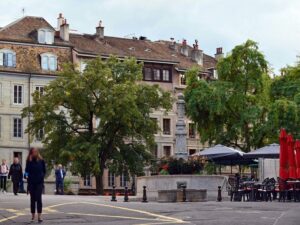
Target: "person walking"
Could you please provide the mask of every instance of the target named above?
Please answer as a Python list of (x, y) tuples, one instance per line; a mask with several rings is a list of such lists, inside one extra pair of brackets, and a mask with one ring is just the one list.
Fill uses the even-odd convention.
[(2, 163), (0, 167), (0, 188), (2, 192), (2, 193), (6, 193), (7, 189), (6, 191), (7, 178), (9, 171), (5, 158), (4, 160), (3, 158)]
[(14, 195), (18, 195), (20, 181), (23, 179), (23, 175), (21, 163), (20, 165), (19, 160), (16, 156), (16, 158), (14, 158), (13, 164), (11, 166), (9, 171), (8, 178), (12, 177), (11, 178), (13, 185), (13, 191)]
[(60, 163), (57, 167), (56, 172), (55, 170), (56, 184), (56, 194), (60, 194), (63, 195), (64, 193), (64, 180), (66, 173), (61, 164)]
[(35, 218), (36, 210), (37, 208), (38, 217), (38, 221), (39, 223), (43, 222), (41, 215), (42, 215), (42, 195), (44, 184), (44, 179), (46, 172), (46, 168), (45, 163), (37, 148), (31, 148), (28, 155), (26, 163), (26, 167), (25, 172), (28, 183), (28, 190), (30, 194), (30, 206), (31, 210), (32, 218), (31, 222), (34, 222)]

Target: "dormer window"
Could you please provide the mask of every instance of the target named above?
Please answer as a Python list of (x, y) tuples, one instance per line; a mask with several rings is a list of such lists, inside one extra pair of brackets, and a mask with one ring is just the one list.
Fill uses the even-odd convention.
[(52, 71), (56, 71), (57, 69), (57, 56), (51, 53), (44, 53), (42, 54), (41, 55), (41, 66), (42, 70)]
[(9, 67), (16, 67), (16, 53), (14, 51), (7, 49), (1, 49), (0, 52), (0, 66)]
[(53, 44), (54, 42), (54, 31), (51, 30), (46, 28), (43, 28), (38, 30), (38, 42), (42, 44)]

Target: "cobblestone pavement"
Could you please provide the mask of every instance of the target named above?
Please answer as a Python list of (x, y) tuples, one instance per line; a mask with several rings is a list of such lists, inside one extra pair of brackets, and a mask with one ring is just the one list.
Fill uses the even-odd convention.
[[(87, 196), (57, 196), (43, 195), (44, 209), (44, 220), (43, 224), (56, 224), (77, 225), (84, 224), (133, 225), (177, 224), (226, 225), (247, 225), (251, 224), (260, 225), (300, 225), (300, 203), (258, 202), (231, 202), (225, 201), (220, 203), (216, 202), (194, 203), (155, 203), (157, 202), (142, 203), (134, 201), (125, 204), (120, 196), (117, 202), (111, 202), (109, 197)], [(29, 204), (29, 197), (26, 195), (13, 196), (12, 194), (0, 194), (0, 225), (19, 224), (27, 224), (30, 219)]]

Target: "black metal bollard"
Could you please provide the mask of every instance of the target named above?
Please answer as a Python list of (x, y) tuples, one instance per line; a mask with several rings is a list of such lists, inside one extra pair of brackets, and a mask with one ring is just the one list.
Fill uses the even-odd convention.
[(222, 195), (221, 190), (221, 186), (218, 186), (218, 192), (217, 201), (220, 202), (222, 201)]
[(117, 201), (116, 196), (115, 185), (113, 185), (112, 194), (111, 201)]
[(182, 192), (183, 190), (182, 197), (182, 202), (186, 202), (186, 186), (184, 185), (181, 187), (183, 188)]
[(143, 203), (147, 203), (148, 201), (147, 202), (147, 197), (146, 186), (143, 186), (143, 196), (142, 201)]
[(129, 201), (128, 192), (128, 188), (126, 185), (124, 192), (124, 202), (128, 202)]

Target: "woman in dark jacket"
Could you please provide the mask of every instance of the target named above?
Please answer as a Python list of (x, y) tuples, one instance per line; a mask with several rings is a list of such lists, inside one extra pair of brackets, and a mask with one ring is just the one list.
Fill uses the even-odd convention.
[(29, 152), (29, 154), (27, 158), (26, 167), (25, 171), (27, 175), (28, 186), (28, 190), (30, 194), (30, 202), (32, 217), (32, 222), (33, 222), (35, 218), (36, 209), (37, 207), (38, 218), (38, 222), (42, 222), (43, 221), (41, 217), (42, 211), (42, 195), (44, 184), (44, 179), (46, 172), (46, 170), (45, 163), (40, 154), (38, 149), (36, 148), (31, 148)]

